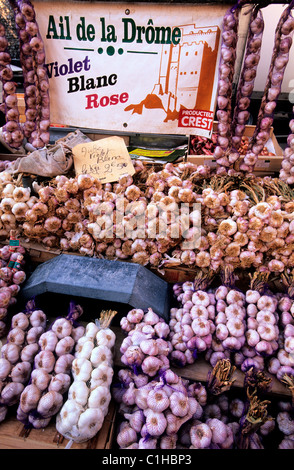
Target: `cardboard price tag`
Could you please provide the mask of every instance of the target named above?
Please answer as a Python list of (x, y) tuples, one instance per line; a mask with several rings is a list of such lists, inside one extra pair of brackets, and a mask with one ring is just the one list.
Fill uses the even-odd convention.
[(120, 177), (127, 174), (132, 175), (136, 173), (123, 138), (116, 136), (113, 136), (88, 143), (81, 143), (72, 148), (75, 171), (77, 175), (82, 174), (89, 174), (98, 179), (103, 183), (118, 181)]

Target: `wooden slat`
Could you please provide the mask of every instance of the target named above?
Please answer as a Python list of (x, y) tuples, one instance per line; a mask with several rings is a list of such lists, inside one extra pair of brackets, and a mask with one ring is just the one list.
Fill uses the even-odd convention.
[[(173, 371), (183, 378), (195, 381), (206, 382), (207, 380), (209, 371), (212, 370), (212, 366), (208, 363), (202, 358), (198, 358), (194, 364), (188, 365), (182, 368), (172, 367)], [(127, 367), (120, 361), (121, 354), (119, 349), (122, 341), (126, 335), (119, 327), (113, 327), (113, 331), (115, 332), (116, 336), (116, 340), (114, 354), (114, 362), (115, 366), (120, 367)], [(291, 393), (287, 387), (285, 386), (272, 375), (268, 373), (266, 375), (272, 379), (272, 385), (270, 393), (274, 395), (283, 396), (291, 396)], [(245, 374), (237, 368), (233, 376), (234, 382), (233, 386), (239, 388), (243, 388)]]
[[(0, 425), (0, 449), (64, 449), (69, 442), (69, 440), (60, 435), (56, 429), (54, 417), (47, 427), (43, 429), (26, 429), (22, 423), (15, 418), (11, 413)], [(108, 412), (106, 416), (102, 427), (95, 437), (88, 441), (83, 443), (77, 443), (73, 442), (70, 447), (72, 449), (107, 449), (111, 448), (114, 435), (113, 431), (116, 412), (116, 405), (111, 401)]]

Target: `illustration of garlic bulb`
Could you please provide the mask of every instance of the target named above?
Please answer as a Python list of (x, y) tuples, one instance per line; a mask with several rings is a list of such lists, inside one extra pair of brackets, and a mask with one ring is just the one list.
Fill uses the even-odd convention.
[[(76, 321), (83, 312), (83, 310), (80, 306), (70, 302), (68, 316), (55, 319), (48, 330), (42, 333), (38, 339), (38, 349), (33, 361), (34, 368), (30, 376), (29, 384), (25, 387), (20, 395), (19, 404), (17, 410), (17, 418), (25, 424), (26, 427), (39, 429), (46, 427), (62, 407), (64, 400), (64, 395), (69, 389), (71, 382), (71, 365), (74, 358), (73, 352), (77, 340), (74, 339), (74, 331), (81, 326), (76, 326)], [(40, 311), (36, 311), (33, 319), (35, 324)]]
[(85, 333), (77, 342), (71, 369), (74, 380), (68, 390), (68, 398), (57, 415), (56, 420), (56, 428), (59, 433), (70, 440), (69, 446), (73, 442), (84, 442), (94, 437), (103, 425), (104, 419), (107, 414), (111, 397), (110, 388), (113, 375), (113, 360), (112, 351), (116, 338), (115, 334), (109, 327), (111, 321), (117, 312), (109, 310), (110, 311), (102, 311), (98, 320), (88, 323), (85, 330)]

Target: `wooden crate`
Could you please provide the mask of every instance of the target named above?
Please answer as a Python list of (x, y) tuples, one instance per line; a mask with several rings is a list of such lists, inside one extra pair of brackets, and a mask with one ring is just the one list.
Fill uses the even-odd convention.
[[(262, 176), (275, 173), (280, 171), (282, 161), (283, 157), (283, 151), (278, 142), (275, 135), (272, 126), (270, 132), (270, 138), (266, 146), (273, 153), (275, 153), (275, 156), (259, 156), (253, 172), (259, 176)], [(213, 169), (216, 168), (216, 161), (212, 155), (188, 155), (186, 160), (195, 164), (200, 165), (206, 165)], [(256, 126), (252, 125), (247, 125), (245, 129), (244, 136), (252, 137)], [(214, 132), (218, 131), (217, 130), (217, 123), (215, 120), (213, 127)]]
[(19, 113), (19, 121), (20, 123), (24, 123), (26, 121), (25, 110), (25, 105), (24, 94), (22, 93), (18, 93), (16, 94), (17, 98), (17, 105)]
[[(69, 441), (57, 432), (55, 425), (55, 419), (53, 419), (45, 429), (35, 429), (27, 430), (21, 422), (17, 420), (15, 416), (9, 415), (0, 425), (0, 449), (64, 449), (68, 445)], [(72, 443), (70, 449), (111, 449), (113, 442), (115, 425), (116, 411), (116, 404), (111, 400), (108, 413), (105, 418), (103, 425), (98, 434), (88, 441), (83, 443)]]
[(168, 267), (160, 269), (154, 268), (150, 268), (150, 270), (163, 279), (167, 282), (170, 283), (179, 283), (187, 281), (193, 281), (195, 278), (195, 274), (198, 270), (198, 268), (190, 268), (183, 266), (180, 266), (176, 267)]

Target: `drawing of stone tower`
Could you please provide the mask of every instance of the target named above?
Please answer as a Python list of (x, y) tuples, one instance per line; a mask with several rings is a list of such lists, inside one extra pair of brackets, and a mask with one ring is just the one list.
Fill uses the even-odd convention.
[(179, 26), (181, 30), (181, 42), (176, 46), (172, 44), (163, 46), (162, 50), (159, 79), (152, 92), (160, 97), (165, 109), (169, 109), (172, 112), (181, 108), (194, 109), (201, 109), (205, 110), (210, 109), (211, 96), (214, 82), (214, 74), (208, 71), (215, 71), (220, 35), (220, 30), (218, 26), (206, 27), (197, 27), (193, 24), (189, 25)]
[(202, 27), (198, 27), (194, 24), (190, 24), (177, 27), (181, 29), (181, 40), (179, 44), (164, 44), (162, 48), (158, 81), (154, 86), (152, 91), (141, 103), (127, 106), (125, 110), (135, 112), (141, 114), (143, 106), (147, 108), (163, 108), (166, 113), (166, 117), (165, 121), (177, 119), (179, 114), (180, 109), (186, 109), (211, 110), (212, 93), (214, 84), (214, 76), (220, 38), (220, 29), (218, 26)]

